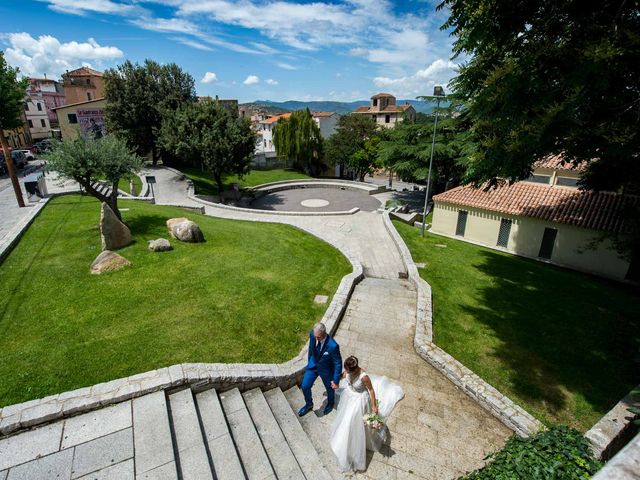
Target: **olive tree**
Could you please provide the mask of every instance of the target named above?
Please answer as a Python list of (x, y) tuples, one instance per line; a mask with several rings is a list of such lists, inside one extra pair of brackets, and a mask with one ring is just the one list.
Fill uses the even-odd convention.
[[(89, 140), (80, 137), (55, 143), (51, 151), (46, 156), (48, 171), (55, 171), (61, 178), (70, 179), (78, 182), (85, 192), (110, 206), (119, 219), (122, 219), (117, 205), (118, 185), (121, 179), (130, 177), (140, 170), (143, 164), (143, 158), (132, 152), (125, 141), (112, 135), (108, 135), (98, 140)], [(98, 180), (108, 183), (111, 188), (107, 194), (98, 191), (94, 186)]]

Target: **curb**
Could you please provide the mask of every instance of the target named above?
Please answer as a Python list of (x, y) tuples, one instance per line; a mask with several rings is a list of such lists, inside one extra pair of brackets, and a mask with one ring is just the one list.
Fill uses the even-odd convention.
[(0, 241), (0, 264), (2, 264), (5, 259), (13, 249), (26, 230), (53, 196), (51, 196), (43, 199), (33, 206), (32, 210), (28, 216), (19, 221), (17, 225), (12, 228), (4, 239)]
[(509, 398), (504, 395), (446, 352), (433, 343), (432, 294), (430, 285), (421, 278), (408, 248), (393, 225), (389, 216), (389, 212), (385, 211), (382, 216), (386, 228), (397, 247), (408, 272), (409, 279), (416, 288), (418, 293), (416, 328), (414, 340), (414, 348), (419, 355), (443, 374), (470, 397), (488, 411), (509, 428), (522, 437), (526, 437), (544, 429), (544, 425)]

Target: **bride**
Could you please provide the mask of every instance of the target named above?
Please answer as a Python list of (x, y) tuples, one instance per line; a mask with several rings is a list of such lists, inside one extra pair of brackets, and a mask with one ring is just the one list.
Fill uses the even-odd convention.
[(345, 380), (346, 386), (337, 390), (339, 401), (330, 439), (330, 445), (338, 460), (339, 466), (342, 472), (366, 470), (366, 449), (379, 451), (382, 446), (388, 439), (388, 431), (386, 425), (378, 429), (374, 429), (366, 425), (363, 417), (370, 413), (376, 414), (384, 420), (390, 415), (397, 402), (403, 398), (404, 393), (401, 387), (391, 382), (387, 378), (367, 374), (358, 364), (358, 358), (351, 356), (344, 361), (344, 371), (340, 378)]

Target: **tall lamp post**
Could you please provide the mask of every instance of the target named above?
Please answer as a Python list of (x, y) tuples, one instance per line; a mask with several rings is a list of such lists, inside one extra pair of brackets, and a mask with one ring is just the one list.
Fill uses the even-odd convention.
[(433, 95), (437, 101), (437, 105), (434, 126), (432, 142), (430, 159), (427, 180), (424, 205), (423, 214), (422, 226), (421, 231), (421, 236), (424, 237), (426, 223), (428, 199), (429, 198), (431, 175), (435, 144), (436, 133), (439, 109), (440, 102), (441, 98), (445, 96), (444, 90), (442, 86), (435, 86)]

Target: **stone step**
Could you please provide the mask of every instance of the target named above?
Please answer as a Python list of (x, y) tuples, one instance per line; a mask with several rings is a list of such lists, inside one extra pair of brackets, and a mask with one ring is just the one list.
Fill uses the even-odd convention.
[(204, 441), (197, 410), (191, 389), (186, 389), (168, 396), (175, 440), (179, 474), (182, 480), (213, 480), (212, 471)]
[[(297, 416), (298, 409), (304, 405), (305, 401), (301, 390), (296, 385), (284, 393), (285, 398), (289, 406), (302, 427), (308, 439), (312, 444), (323, 465), (334, 480), (343, 480), (344, 476), (338, 467), (336, 458), (331, 449), (329, 443), (329, 439), (331, 431), (331, 420), (335, 414), (335, 412), (325, 417), (318, 417), (315, 412), (311, 412), (301, 418)], [(322, 398), (318, 388), (314, 388), (314, 401), (317, 407), (322, 404), (320, 400)]]
[(148, 473), (151, 478), (155, 470), (161, 467), (164, 474), (163, 478), (170, 480), (178, 479), (175, 461), (175, 457), (166, 398), (164, 390), (135, 398), (132, 402), (135, 456), (135, 468), (137, 475), (141, 477)]
[(299, 420), (297, 414), (292, 408), (281, 389), (278, 388), (267, 391), (264, 395), (270, 408), (280, 427), (307, 480), (331, 480), (331, 475), (325, 467), (313, 444), (305, 432)]
[(280, 480), (289, 479), (293, 480), (304, 479), (305, 477), (273, 414), (260, 388), (256, 388), (242, 394), (246, 405), (278, 479)]
[(195, 395), (203, 429), (204, 436), (214, 467), (216, 478), (220, 480), (246, 479), (238, 453), (232, 439), (218, 395), (214, 388), (199, 393)]
[(220, 394), (220, 400), (235, 444), (240, 456), (247, 478), (251, 480), (276, 479), (276, 477), (266, 452), (258, 434), (239, 390), (236, 388)]

